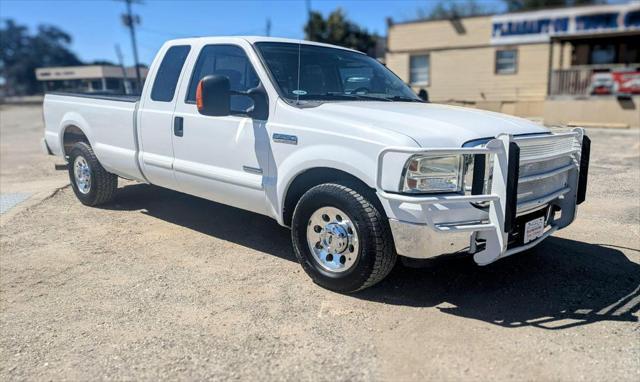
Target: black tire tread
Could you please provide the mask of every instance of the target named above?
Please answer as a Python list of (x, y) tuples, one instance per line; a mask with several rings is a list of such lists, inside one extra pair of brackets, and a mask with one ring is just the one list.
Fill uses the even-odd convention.
[[(117, 188), (118, 176), (107, 171), (103, 168), (90, 145), (85, 142), (79, 142), (74, 144), (70, 152), (72, 153), (75, 150), (80, 150), (87, 161), (94, 175), (91, 187), (95, 187), (95, 197), (91, 200), (85, 201), (81, 199), (84, 204), (91, 206), (97, 206), (108, 202), (114, 198)], [(69, 166), (73, 166), (73, 163), (69, 162)]]
[[(392, 270), (396, 262), (397, 257), (391, 231), (387, 220), (381, 213), (377, 207), (373, 204), (363, 195), (366, 191), (358, 183), (345, 182), (343, 183), (325, 183), (314, 187), (307, 191), (300, 200), (298, 205), (302, 203), (307, 193), (312, 191), (323, 192), (330, 194), (338, 192), (350, 195), (357, 203), (360, 209), (360, 213), (365, 217), (366, 227), (369, 231), (373, 240), (375, 241), (375, 248), (376, 254), (373, 269), (367, 280), (358, 288), (349, 292), (356, 292), (370, 287), (384, 279)], [(296, 251), (296, 256), (300, 256), (300, 247)], [(376, 195), (371, 195), (370, 199)], [(305, 262), (300, 261), (302, 265)], [(295, 239), (293, 244), (296, 245)]]

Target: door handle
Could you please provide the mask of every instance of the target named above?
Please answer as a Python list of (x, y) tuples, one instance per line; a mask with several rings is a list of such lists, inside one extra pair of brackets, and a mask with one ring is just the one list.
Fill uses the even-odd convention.
[(174, 134), (175, 136), (182, 137), (183, 135), (183, 117), (175, 117), (174, 120)]

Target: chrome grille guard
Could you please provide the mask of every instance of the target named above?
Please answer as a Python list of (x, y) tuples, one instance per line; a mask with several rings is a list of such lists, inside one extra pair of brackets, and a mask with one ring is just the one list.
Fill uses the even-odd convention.
[[(402, 203), (413, 203), (423, 205), (441, 205), (459, 203), (489, 203), (488, 220), (480, 223), (476, 221), (427, 224), (434, 230), (445, 233), (460, 232), (472, 232), (481, 233), (486, 242), (484, 249), (474, 254), (474, 260), (480, 265), (487, 265), (499, 259), (531, 248), (549, 236), (558, 229), (567, 226), (575, 219), (576, 205), (584, 201), (589, 160), (590, 142), (581, 127), (568, 132), (541, 135), (517, 136), (502, 134), (491, 140), (484, 147), (470, 148), (437, 148), (433, 149), (398, 147), (389, 147), (380, 151), (378, 158), (376, 180), (377, 193), (382, 198)], [(383, 172), (385, 156), (391, 153), (431, 155), (435, 156), (463, 154), (489, 154), (494, 156), (493, 174), (490, 194), (469, 195), (453, 194), (446, 194), (422, 196), (410, 195), (387, 191), (383, 187)], [(551, 203), (563, 210), (560, 219), (552, 221), (542, 236), (533, 241), (515, 248), (507, 248), (509, 234), (513, 228), (518, 210), (527, 210)], [(519, 184), (550, 177), (567, 171), (567, 181), (565, 186), (535, 200), (518, 203), (517, 196)], [(553, 159), (569, 155), (572, 159), (571, 164), (519, 178), (519, 169), (522, 164)], [(476, 243), (471, 243), (472, 249)]]

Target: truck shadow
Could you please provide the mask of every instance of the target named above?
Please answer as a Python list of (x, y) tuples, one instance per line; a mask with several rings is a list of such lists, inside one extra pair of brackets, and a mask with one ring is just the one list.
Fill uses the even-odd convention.
[[(640, 265), (629, 260), (622, 251), (609, 245), (590, 244), (556, 237), (551, 237), (531, 251), (502, 260), (485, 267), (477, 267), (470, 256), (454, 255), (426, 261), (420, 269), (407, 268), (399, 264), (383, 282), (351, 296), (355, 298), (379, 303), (417, 307), (435, 307), (444, 313), (466, 318), (479, 320), (509, 328), (530, 327), (557, 330), (604, 321), (638, 322), (637, 313), (640, 307)], [(297, 261), (290, 245), (289, 231), (267, 217), (154, 186), (136, 184), (121, 188), (115, 201), (103, 207), (108, 209), (138, 211), (156, 218), (291, 261)]]
[(426, 263), (424, 268), (414, 269), (398, 267), (381, 283), (363, 292), (357, 297), (391, 304), (420, 307), (435, 307), (444, 313), (479, 320), (509, 328), (530, 327), (553, 330), (562, 329), (604, 321), (619, 321), (638, 322), (637, 313), (640, 307), (640, 265), (629, 260), (620, 250), (607, 246), (587, 243), (555, 237), (551, 237), (532, 250), (497, 262), (485, 267), (477, 267), (470, 256), (451, 256), (436, 259)]
[(286, 260), (298, 262), (290, 247), (290, 231), (268, 217), (178, 192), (146, 184), (134, 184), (119, 188), (115, 200), (100, 208), (115, 210), (140, 211), (144, 214), (202, 233), (206, 235), (231, 242), (279, 257)]

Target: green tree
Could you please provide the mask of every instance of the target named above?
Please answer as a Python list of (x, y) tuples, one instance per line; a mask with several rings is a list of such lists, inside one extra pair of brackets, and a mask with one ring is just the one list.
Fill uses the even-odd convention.
[(321, 13), (314, 11), (310, 12), (309, 19), (304, 28), (306, 40), (338, 45), (358, 50), (373, 56), (378, 37), (376, 34), (370, 34), (367, 30), (362, 28), (347, 18), (343, 10), (339, 8), (335, 10), (325, 19)]
[(30, 34), (28, 28), (9, 19), (4, 21), (0, 29), (0, 75), (3, 80), (7, 95), (24, 95), (37, 93), (41, 90), (35, 77), (35, 69), (44, 66), (63, 66), (78, 65), (82, 63), (69, 48), (72, 39), (67, 33), (54, 26), (40, 25), (35, 34)]
[(503, 0), (507, 8), (507, 11), (517, 11), (534, 10), (546, 8), (564, 7), (582, 5), (589, 5), (606, 3), (606, 0)]
[(116, 64), (111, 61), (102, 59), (96, 59), (98, 60), (94, 60), (86, 64), (91, 65), (95, 65), (112, 66), (116, 66)]
[(476, 0), (454, 1), (448, 0), (450, 1), (441, 0), (432, 8), (417, 8), (417, 14), (419, 19), (425, 19), (429, 20), (436, 19), (448, 19), (453, 18), (474, 16), (495, 13), (495, 10), (487, 5)]

